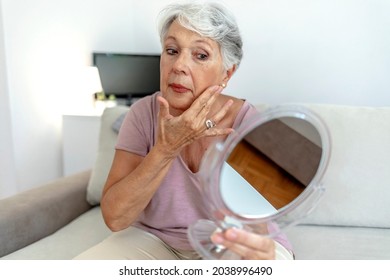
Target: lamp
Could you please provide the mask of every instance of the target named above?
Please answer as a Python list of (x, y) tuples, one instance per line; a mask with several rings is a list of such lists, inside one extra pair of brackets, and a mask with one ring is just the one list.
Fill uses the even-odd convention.
[(98, 68), (94, 66), (89, 66), (84, 68), (80, 76), (81, 80), (80, 81), (80, 86), (82, 90), (81, 94), (85, 96), (87, 103), (86, 103), (88, 111), (98, 111), (94, 113), (100, 114), (103, 108), (98, 108), (95, 99), (95, 95), (104, 94), (102, 86)]
[[(94, 66), (84, 66), (79, 68), (74, 68), (68, 71), (65, 76), (66, 80), (64, 87), (68, 86), (68, 90), (66, 92), (66, 97), (63, 103), (65, 110), (65, 114), (78, 115), (100, 115), (106, 107), (111, 107), (117, 105), (116, 100), (106, 99), (103, 90), (98, 68)], [(95, 95), (98, 97), (95, 100)]]
[[(115, 96), (111, 96), (107, 100), (102, 87), (102, 86), (98, 68), (94, 66), (91, 66), (86, 69), (84, 77), (84, 81), (83, 83), (85, 87), (84, 92), (87, 94), (92, 95), (93, 101), (93, 106), (96, 114), (101, 114), (105, 108), (110, 107), (116, 106), (117, 104), (116, 99), (115, 101)], [(94, 98), (96, 94), (96, 99)]]
[(103, 91), (98, 68), (94, 66), (90, 66), (85, 69), (83, 85), (85, 86), (85, 93), (87, 94), (91, 94), (93, 95), (97, 93), (102, 93)]

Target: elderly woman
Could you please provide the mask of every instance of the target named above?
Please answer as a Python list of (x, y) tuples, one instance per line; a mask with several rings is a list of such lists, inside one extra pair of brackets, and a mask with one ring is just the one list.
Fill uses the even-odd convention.
[[(160, 23), (160, 36), (162, 45), (160, 91), (142, 99), (132, 106), (123, 123), (118, 138), (114, 160), (103, 193), (101, 208), (105, 222), (114, 233), (106, 240), (82, 254), (77, 258), (100, 259), (194, 259), (199, 257), (190, 245), (187, 236), (188, 226), (199, 219), (207, 218), (207, 214), (199, 191), (202, 187), (199, 173), (200, 162), (205, 152), (214, 140), (222, 141), (247, 118), (253, 115), (256, 111), (248, 102), (221, 93), (239, 66), (242, 56), (242, 41), (235, 21), (231, 14), (218, 4), (177, 4), (168, 6), (161, 14)], [(230, 229), (223, 233), (214, 234), (211, 238), (214, 243), (223, 245), (240, 255), (244, 259), (273, 259), (278, 256), (292, 257), (287, 253), (290, 248), (285, 239), (277, 241), (238, 229)]]

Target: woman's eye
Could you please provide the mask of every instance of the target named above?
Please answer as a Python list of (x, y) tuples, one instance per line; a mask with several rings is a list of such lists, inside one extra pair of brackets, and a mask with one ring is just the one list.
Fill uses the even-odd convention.
[(208, 55), (203, 53), (200, 53), (196, 54), (196, 57), (200, 60), (206, 60), (208, 57)]
[(171, 48), (167, 48), (166, 51), (167, 54), (172, 55), (177, 54), (177, 51), (176, 50)]

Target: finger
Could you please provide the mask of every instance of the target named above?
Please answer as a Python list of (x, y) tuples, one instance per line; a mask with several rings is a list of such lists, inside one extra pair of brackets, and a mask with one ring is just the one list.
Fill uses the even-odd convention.
[(219, 128), (215, 127), (211, 129), (207, 129), (206, 127), (205, 136), (210, 137), (226, 135), (228, 135), (234, 131), (234, 129), (232, 128)]
[(269, 247), (271, 243), (272, 240), (263, 236), (240, 229), (235, 228), (231, 228), (227, 230), (226, 230), (224, 235), (227, 240), (258, 250), (262, 250)]
[(163, 97), (161, 96), (157, 96), (157, 99), (160, 104), (160, 109), (159, 113), (162, 118), (167, 119), (168, 119), (172, 117), (169, 112), (169, 104), (167, 100)]
[[(213, 103), (214, 103), (218, 95), (222, 91), (222, 87), (218, 86), (212, 86), (208, 88), (196, 99), (194, 101), (188, 110), (185, 111), (181, 116), (182, 120), (186, 120), (189, 122), (195, 127), (196, 127), (202, 131), (205, 131), (207, 128), (204, 123)], [(213, 134), (209, 134), (208, 136), (213, 136)]]
[(252, 249), (239, 244), (227, 241), (224, 241), (222, 244), (225, 248), (239, 256), (244, 260), (271, 260), (275, 259), (275, 257), (274, 250), (266, 251), (261, 251)]
[(264, 250), (254, 250), (254, 249), (243, 246), (243, 245), (228, 241), (225, 238), (224, 241), (220, 243), (216, 243), (222, 245), (228, 250), (232, 252), (233, 252), (241, 257), (241, 259), (248, 260), (271, 260), (275, 259), (275, 249), (271, 248), (268, 250), (262, 251)]
[(235, 229), (229, 229), (224, 232), (215, 234), (212, 237), (212, 241), (217, 244), (221, 244), (231, 251), (239, 255), (244, 259), (275, 259), (275, 246), (273, 240), (268, 238), (263, 237), (250, 233), (244, 231), (240, 231)]
[(215, 126), (211, 129), (207, 129), (205, 133), (206, 133), (206, 136), (218, 136), (227, 135), (233, 132), (235, 130), (232, 128), (220, 128), (217, 126), (218, 124), (226, 115), (233, 103), (233, 100), (228, 100), (224, 105), (211, 119), (214, 122)]
[(190, 110), (195, 110), (193, 111), (197, 112), (197, 116), (202, 118), (206, 117), (206, 116), (210, 110), (211, 107), (216, 100), (218, 94), (222, 91), (223, 87), (219, 86), (211, 86), (202, 93), (193, 103), (190, 108)]
[(217, 124), (225, 117), (230, 108), (233, 104), (233, 100), (229, 99), (220, 110), (212, 117), (213, 121)]

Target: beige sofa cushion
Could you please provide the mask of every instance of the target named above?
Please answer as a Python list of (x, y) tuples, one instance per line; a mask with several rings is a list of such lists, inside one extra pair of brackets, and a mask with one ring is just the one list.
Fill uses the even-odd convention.
[(294, 249), (294, 253), (297, 260), (390, 260), (390, 229), (363, 227), (348, 227), (309, 225), (299, 225), (289, 229), (287, 232), (288, 239), (292, 244)]
[(101, 121), (98, 150), (96, 161), (94, 166), (92, 170), (91, 178), (88, 185), (87, 192), (87, 201), (92, 205), (96, 205), (100, 204), (101, 197), (103, 188), (109, 172), (111, 166), (115, 151), (115, 146), (118, 134), (114, 131), (113, 126), (118, 118), (124, 113), (128, 111), (130, 107), (124, 106), (115, 106), (117, 107), (109, 108), (105, 109), (102, 115)]
[(375, 108), (327, 105), (307, 105), (306, 106), (319, 115), (329, 128), (332, 140), (332, 152), (328, 168), (323, 180), (325, 191), (324, 195), (318, 206), (310, 216), (304, 220), (305, 223), (325, 225), (360, 226), (390, 228), (390, 107)]

